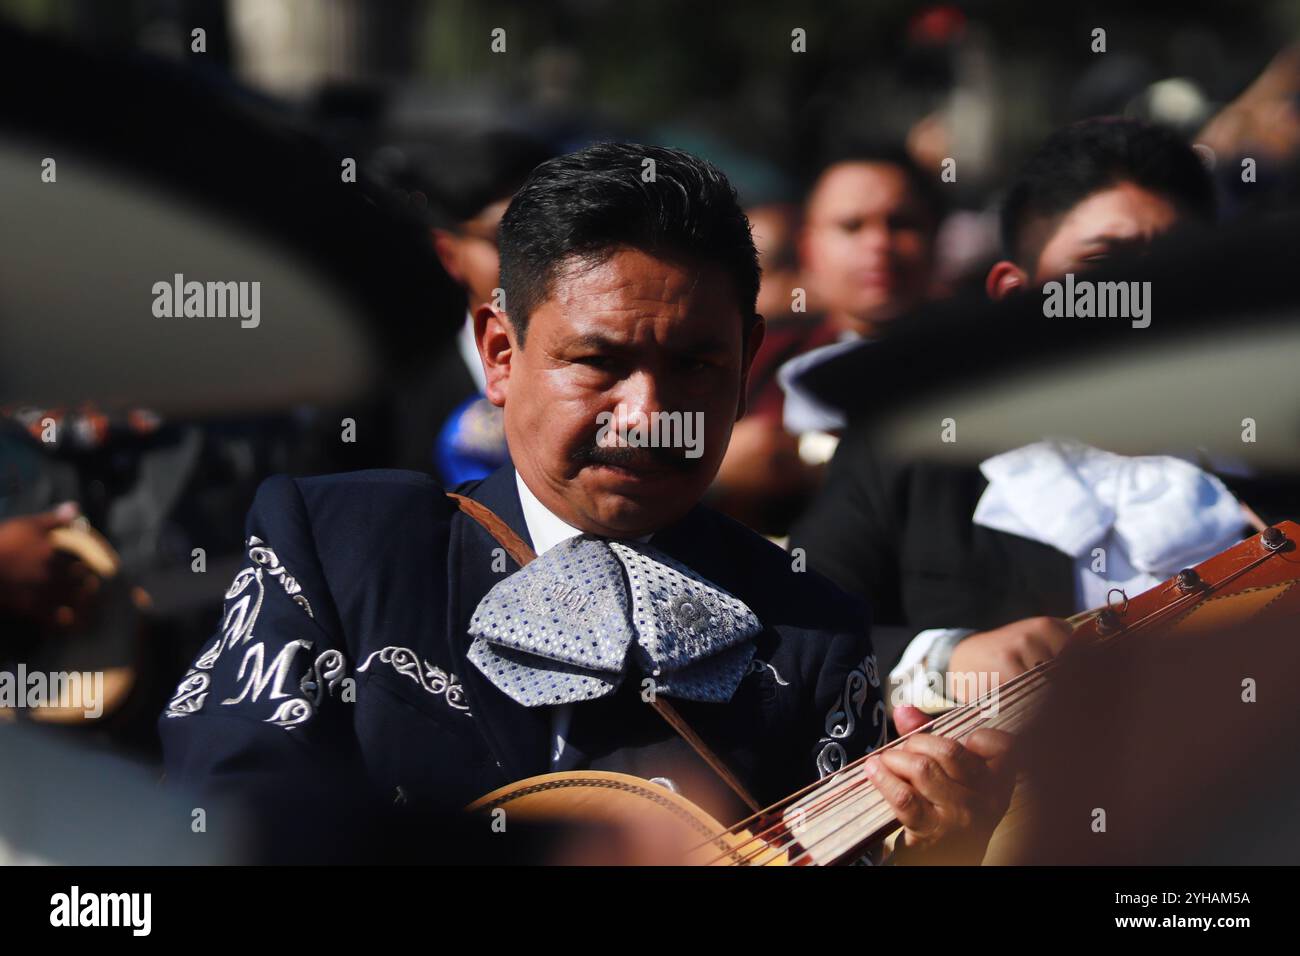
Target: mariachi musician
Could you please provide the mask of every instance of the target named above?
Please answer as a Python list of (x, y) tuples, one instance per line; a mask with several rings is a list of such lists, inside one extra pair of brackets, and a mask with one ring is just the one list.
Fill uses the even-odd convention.
[[(511, 203), (499, 231), (505, 309), (482, 303), (473, 316), (490, 401), (503, 409), (511, 464), (450, 496), (424, 475), (389, 470), (265, 482), (247, 519), (248, 566), (233, 580), (218, 633), (185, 675), (160, 721), (169, 778), (185, 786), (299, 795), (308, 806), (327, 766), (362, 779), (379, 802), (453, 808), (506, 783), (550, 771), (593, 769), (633, 773), (731, 820), (846, 766), (887, 741), (886, 713), (863, 606), (762, 538), (699, 503), (716, 472), (743, 404), (746, 375), (764, 332), (754, 304), (760, 275), (748, 224), (724, 175), (713, 166), (679, 150), (605, 143), (541, 164)], [(898, 859), (977, 862), (1010, 797), (1006, 734), (981, 729), (959, 744), (922, 733), (867, 762), (872, 780), (903, 826)], [(651, 441), (672, 429), (598, 431), (600, 421), (648, 421), (676, 411), (704, 423), (694, 451)]]

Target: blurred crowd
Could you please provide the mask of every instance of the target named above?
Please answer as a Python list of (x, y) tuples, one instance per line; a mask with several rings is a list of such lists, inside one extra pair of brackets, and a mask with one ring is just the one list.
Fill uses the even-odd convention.
[[(779, 543), (805, 550), (813, 567), (872, 605), (882, 670), (905, 682), (938, 671), (1024, 670), (1060, 649), (1064, 632), (1051, 621), (1106, 603), (1106, 589), (1089, 584), (1075, 544), (1096, 528), (1059, 528), (1059, 538), (1027, 529), (1050, 526), (1060, 489), (1040, 497), (1025, 474), (1105, 474), (1116, 465), (1101, 450), (1062, 444), (1006, 451), (1022, 457), (982, 468), (889, 460), (842, 409), (804, 385), (809, 372), (835, 357), (889, 338), (926, 304), (962, 296), (1010, 297), (1145, 251), (1170, 236), (1207, 231), (1290, 207), (1300, 183), (1300, 46), (1285, 47), (1238, 97), (1215, 104), (1188, 82), (1117, 67), (1084, 83), (1054, 129), (1002, 164), (980, 159), (966, 177), (961, 108), (927, 112), (905, 129), (873, 129), (869, 117), (826, 128), (793, 164), (788, 147), (761, 153), (710, 136), (649, 130), (627, 136), (699, 152), (730, 175), (749, 217), (763, 272), (758, 306), (767, 332), (751, 370), (744, 405), (708, 503)], [(259, 482), (273, 473), (312, 474), (359, 468), (414, 468), (449, 488), (486, 476), (508, 460), (501, 410), (487, 399), (471, 309), (499, 294), (497, 229), (512, 196), (538, 164), (607, 133), (516, 111), (456, 120), (405, 116), (396, 102), (317, 102), (321, 128), (349, 143), (366, 186), (420, 225), (444, 296), (438, 314), (402, 316), (397, 323), (432, 329), (433, 346), (393, 361), (376, 388), (347, 407), (363, 440), (340, 442), (337, 409), (304, 406), (262, 416), (174, 420), (147, 408), (51, 407), (16, 401), (0, 411), (0, 667), (113, 673), (96, 719), (0, 707), (0, 720), (36, 721), (151, 763), (159, 758), (155, 722), (189, 662), (215, 631), (225, 585), (244, 563), (243, 519)], [(1105, 583), (1140, 589), (1206, 548), (1221, 549), (1251, 528), (1289, 515), (1294, 489), (1259, 493), (1243, 470), (1201, 460), (1192, 474), (1166, 465), (1161, 480), (1200, 489), (1194, 507), (1181, 498), (1151, 520), (1178, 521), (1195, 540), (1123, 550)], [(910, 28), (961, 60), (963, 26), (949, 13), (916, 20)], [(1252, 179), (1242, 180), (1243, 159), (1253, 161)], [(963, 83), (978, 84), (967, 62)]]

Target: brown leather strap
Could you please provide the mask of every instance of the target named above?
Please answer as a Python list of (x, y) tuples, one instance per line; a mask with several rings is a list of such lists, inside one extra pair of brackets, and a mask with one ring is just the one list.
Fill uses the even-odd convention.
[(490, 508), (471, 498), (451, 492), (446, 492), (447, 497), (455, 500), (460, 510), (474, 520), (492, 536), (521, 567), (537, 557), (534, 550), (497, 515)]
[[(666, 701), (654, 695), (651, 702), (654, 709), (697, 753), (716, 774), (730, 787), (751, 810), (759, 812), (762, 808), (734, 774), (694, 731), (677, 710)], [(447, 497), (455, 500), (460, 510), (486, 530), (521, 567), (537, 557), (535, 551), (494, 512), (480, 502), (460, 494), (446, 492)]]
[(762, 807), (724, 763), (695, 732), (676, 709), (665, 700), (656, 695), (650, 700), (653, 707), (676, 732), (693, 747), (697, 753), (710, 767), (740, 798), (755, 813), (761, 812)]

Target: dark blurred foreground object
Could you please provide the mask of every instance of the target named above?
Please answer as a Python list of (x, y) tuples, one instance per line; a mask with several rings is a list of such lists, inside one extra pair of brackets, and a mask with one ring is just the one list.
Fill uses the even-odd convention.
[(1286, 521), (1159, 587), (1118, 605), (1084, 625), (1094, 639), (1070, 646), (1053, 669), (1045, 706), (1021, 742), (1025, 776), (1032, 803), (1000, 862), (1040, 864), (1300, 864), (1300, 819), (1293, 808), (1300, 781), (1300, 706), (1293, 687), (1300, 656), (1295, 634), (1300, 611), (1300, 526)]
[[(0, 84), (24, 94), (12, 97), (0, 119), (0, 181), (7, 227), (0, 235), (0, 400), (64, 406), (87, 398), (116, 410), (129, 404), (148, 408), (168, 418), (282, 410), (299, 404), (334, 405), (358, 400), (388, 363), (413, 358), (436, 343), (433, 326), (411, 318), (435, 314), (449, 292), (420, 222), (357, 170), (354, 183), (345, 180), (347, 149), (322, 142), (289, 108), (236, 87), (220, 74), (146, 58), (114, 58), (0, 26)], [(178, 274), (187, 282), (259, 283), (258, 316), (156, 316), (156, 283), (172, 285)]]
[[(1042, 290), (1029, 290), (1000, 303), (976, 299), (934, 305), (898, 326), (893, 335), (838, 356), (809, 371), (800, 381), (818, 399), (846, 409), (851, 419), (870, 431), (881, 456), (969, 464), (1053, 436), (1066, 436), (1118, 454), (1144, 455), (1159, 449), (1201, 454), (1207, 468), (1222, 459), (1250, 467), (1259, 477), (1300, 473), (1300, 381), (1293, 362), (1300, 349), (1300, 326), (1294, 318), (1300, 295), (1294, 280), (1295, 249), (1300, 242), (1300, 215), (1292, 213), (1238, 224), (1211, 235), (1157, 242), (1149, 256), (1087, 273), (1089, 282), (1149, 282), (1149, 326), (1135, 328), (1130, 318), (1046, 318)], [(940, 440), (946, 418), (954, 420), (955, 440)], [(1242, 439), (1248, 417), (1255, 423), (1253, 440)], [(1243, 491), (1244, 499), (1262, 513), (1264, 508)]]
[[(487, 820), (462, 814), (409, 813), (399, 806), (379, 810), (346, 780), (335, 780), (322, 798), (305, 805), (299, 796), (282, 791), (192, 794), (160, 786), (156, 773), (140, 765), (79, 745), (43, 726), (0, 724), (0, 765), (8, 769), (0, 779), (0, 865), (126, 866), (264, 864), (481, 864), (604, 861), (609, 845), (599, 828), (579, 831), (511, 822), (508, 840)], [(571, 848), (575, 839), (591, 849), (576, 861)]]
[(79, 746), (43, 727), (0, 725), (0, 765), (8, 769), (0, 779), (0, 865), (43, 864), (96, 866), (129, 865), (221, 864), (245, 861), (250, 837), (245, 820), (227, 803), (217, 800), (198, 802), (161, 790), (152, 771), (119, 758)]

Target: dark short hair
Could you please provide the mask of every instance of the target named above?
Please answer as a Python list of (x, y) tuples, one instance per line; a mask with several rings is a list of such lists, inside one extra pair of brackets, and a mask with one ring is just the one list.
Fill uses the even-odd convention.
[[(515, 195), (503, 218), (499, 232), (500, 276), (508, 314), (522, 345), (531, 311), (550, 297), (557, 270), (572, 259), (594, 264), (604, 261), (621, 245), (654, 254), (722, 268), (733, 283), (746, 332), (754, 319), (760, 272), (749, 224), (725, 175), (711, 163), (678, 149), (627, 143), (600, 143), (540, 164)], [(654, 181), (643, 180), (646, 159), (654, 160)]]
[(1038, 251), (1022, 248), (1028, 224), (1036, 219), (1060, 216), (1096, 191), (1127, 181), (1172, 201), (1185, 213), (1207, 223), (1215, 220), (1216, 206), (1212, 179), (1196, 152), (1171, 129), (1142, 121), (1103, 116), (1074, 123), (1053, 133), (1024, 165), (1007, 194), (1001, 210), (1001, 236), (1006, 256), (1018, 262), (1037, 256)]
[(911, 192), (929, 214), (931, 228), (936, 231), (947, 210), (947, 204), (939, 186), (937, 177), (923, 170), (904, 148), (896, 143), (855, 136), (846, 136), (832, 141), (822, 151), (816, 164), (805, 181), (804, 196), (809, 197), (830, 168), (843, 164), (878, 164), (892, 166), (903, 172)]

